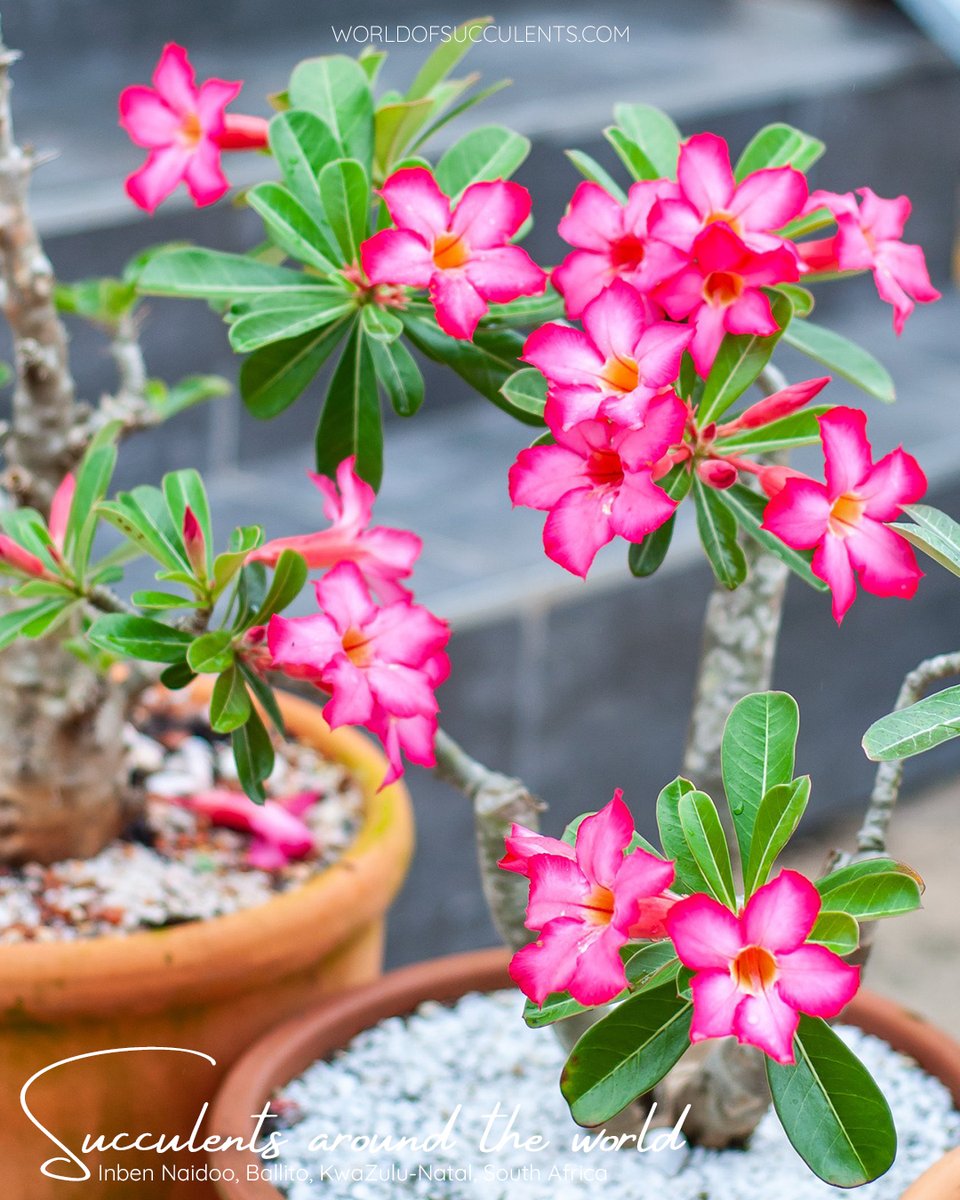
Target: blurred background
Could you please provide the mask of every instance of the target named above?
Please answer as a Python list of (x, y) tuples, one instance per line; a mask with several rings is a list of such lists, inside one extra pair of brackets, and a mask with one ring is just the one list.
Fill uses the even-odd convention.
[[(931, 503), (960, 514), (960, 303), (949, 281), (956, 228), (960, 74), (948, 51), (960, 54), (960, 5), (942, 0), (642, 0), (601, 0), (595, 4), (321, 0), (2, 0), (3, 37), (26, 56), (15, 72), (15, 111), (20, 139), (59, 153), (35, 177), (36, 210), (55, 268), (64, 280), (115, 272), (144, 245), (180, 238), (242, 252), (262, 239), (258, 218), (228, 203), (197, 213), (179, 194), (151, 220), (127, 202), (121, 181), (142, 159), (116, 125), (116, 96), (124, 84), (147, 81), (165, 40), (187, 45), (201, 79), (213, 75), (246, 80), (237, 111), (267, 114), (266, 94), (283, 88), (297, 59), (338, 50), (356, 54), (363, 44), (336, 45), (334, 27), (449, 24), (490, 11), (501, 27), (594, 23), (630, 32), (607, 44), (510, 42), (478, 46), (466, 62), (489, 82), (507, 75), (514, 83), (455, 126), (504, 121), (533, 139), (533, 153), (516, 178), (532, 189), (537, 223), (527, 246), (546, 265), (563, 256), (555, 225), (579, 177), (562, 152), (577, 146), (619, 170), (599, 133), (617, 100), (648, 102), (666, 108), (688, 134), (711, 128), (729, 138), (735, 156), (759, 126), (782, 119), (825, 139), (828, 152), (811, 173), (811, 185), (841, 191), (867, 184), (884, 197), (908, 192), (915, 205), (906, 240), (922, 243), (943, 302), (916, 311), (900, 340), (869, 278), (820, 288), (816, 319), (863, 343), (891, 367), (899, 402), (886, 410), (839, 381), (830, 398), (866, 406), (878, 454), (903, 441), (929, 473)], [(652, 581), (631, 579), (622, 542), (603, 550), (587, 585), (565, 574), (541, 553), (539, 515), (509, 509), (505, 470), (529, 434), (445, 372), (427, 367), (427, 403), (413, 422), (388, 417), (385, 479), (377, 520), (416, 529), (427, 544), (416, 582), (418, 598), (453, 623), (452, 676), (441, 692), (444, 724), (477, 758), (521, 777), (549, 802), (548, 832), (623, 787), (640, 825), (651, 822), (657, 790), (679, 770), (709, 577), (686, 522), (666, 565)], [(861, 596), (839, 632), (824, 598), (791, 580), (775, 684), (796, 694), (802, 709), (800, 768), (815, 778), (803, 857), (815, 868), (827, 846), (846, 837), (873, 780), (858, 743), (867, 725), (892, 707), (902, 676), (920, 659), (960, 643), (960, 582), (933, 567), (913, 605)], [(119, 483), (156, 481), (165, 470), (192, 465), (205, 471), (221, 527), (258, 520), (271, 536), (318, 527), (320, 503), (306, 478), (320, 393), (317, 388), (273, 424), (257, 423), (233, 396), (186, 413), (123, 449)], [(958, 950), (953, 898), (959, 748), (946, 747), (907, 766), (907, 803), (895, 822), (892, 848), (928, 877), (927, 910), (881, 937), (873, 978), (960, 1029), (946, 1002)], [(470, 850), (470, 815), (464, 801), (415, 767), (408, 775), (419, 819), (418, 861), (392, 917), (388, 955), (392, 964), (492, 942)], [(221, 321), (202, 304), (152, 302), (144, 337), (151, 373), (172, 381), (196, 371), (235, 377), (239, 361), (229, 350)], [(74, 329), (75, 366), (81, 393), (94, 398), (113, 384), (106, 347), (90, 329)], [(410, 43), (389, 47), (384, 86), (407, 81), (428, 48)], [(234, 183), (263, 177), (265, 159), (239, 155), (228, 164)], [(787, 350), (777, 359), (793, 380), (818, 373)], [(916, 995), (921, 975), (931, 1003)]]

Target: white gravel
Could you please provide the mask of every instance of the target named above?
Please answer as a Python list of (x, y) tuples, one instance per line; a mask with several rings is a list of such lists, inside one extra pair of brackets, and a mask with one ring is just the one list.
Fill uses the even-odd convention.
[[(787, 1142), (772, 1112), (763, 1119), (748, 1151), (708, 1151), (700, 1148), (572, 1151), (571, 1138), (585, 1134), (572, 1123), (557, 1085), (563, 1054), (551, 1030), (527, 1030), (520, 1017), (521, 999), (515, 992), (468, 996), (452, 1008), (428, 1002), (409, 1019), (393, 1018), (359, 1036), (331, 1062), (316, 1062), (273, 1103), (282, 1116), (280, 1158), (264, 1164), (265, 1172), (291, 1200), (390, 1200), (414, 1197), (437, 1200), (594, 1200), (601, 1195), (629, 1200), (815, 1200), (847, 1194), (814, 1178)], [(899, 1135), (899, 1157), (887, 1175), (855, 1192), (859, 1200), (898, 1200), (906, 1186), (960, 1139), (960, 1119), (945, 1088), (885, 1043), (850, 1027), (837, 1030), (872, 1072), (891, 1104)], [(507, 1118), (516, 1110), (512, 1139), (492, 1153), (481, 1153), (485, 1130), (498, 1105), (503, 1118), (491, 1125), (485, 1144), (489, 1148), (506, 1132)], [(364, 1137), (419, 1138), (420, 1147), (363, 1149)], [(423, 1138), (440, 1135), (450, 1121), (445, 1147), (422, 1149)], [(330, 1148), (338, 1133), (362, 1139), (358, 1145)], [(538, 1135), (549, 1144), (539, 1152), (516, 1144)]]

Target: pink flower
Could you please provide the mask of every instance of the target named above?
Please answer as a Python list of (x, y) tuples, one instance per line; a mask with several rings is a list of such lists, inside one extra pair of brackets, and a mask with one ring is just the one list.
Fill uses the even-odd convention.
[(742, 1044), (754, 1045), (781, 1064), (794, 1064), (793, 1040), (801, 1013), (824, 1018), (835, 1017), (852, 998), (859, 987), (859, 968), (845, 963), (832, 951), (807, 941), (820, 910), (820, 896), (813, 884), (797, 872), (786, 870), (754, 893), (739, 917), (709, 896), (700, 893), (678, 901), (666, 916), (667, 929), (682, 963), (696, 972), (692, 979), (694, 1014), (690, 1032), (691, 1042), (732, 1035)]
[(370, 283), (428, 287), (440, 327), (453, 338), (470, 339), (490, 303), (505, 303), (522, 296), (544, 292), (547, 276), (520, 247), (508, 244), (530, 214), (531, 200), (525, 187), (502, 180), (470, 184), (454, 208), (429, 171), (420, 167), (399, 169), (386, 180), (380, 193), (397, 228), (377, 233), (361, 245), (361, 263)]
[(900, 516), (902, 506), (920, 500), (926, 488), (926, 479), (915, 459), (900, 447), (875, 463), (865, 434), (866, 418), (864, 412), (840, 406), (819, 417), (825, 460), (825, 485), (803, 476), (788, 475), (765, 509), (763, 527), (795, 549), (814, 549), (811, 570), (833, 590), (833, 615), (839, 624), (855, 598), (857, 576), (865, 590), (879, 596), (913, 597), (921, 575), (911, 546), (886, 524)]
[(558, 425), (550, 426), (556, 444), (535, 446), (521, 451), (508, 476), (512, 503), (548, 512), (543, 535), (544, 549), (550, 558), (573, 573), (585, 578), (598, 550), (618, 535), (636, 543), (666, 521), (677, 506), (652, 480), (652, 466), (682, 437), (687, 410), (673, 392), (651, 399), (641, 419), (627, 425), (604, 419), (582, 421), (565, 430)]
[(126, 192), (137, 205), (151, 213), (183, 181), (197, 206), (209, 205), (219, 199), (230, 187), (220, 167), (221, 150), (262, 147), (267, 144), (267, 122), (260, 118), (225, 115), (225, 106), (237, 96), (243, 83), (211, 78), (198, 87), (186, 50), (173, 42), (165, 46), (153, 76), (153, 88), (137, 85), (125, 88), (119, 99), (120, 124), (136, 144), (150, 150), (146, 164), (126, 179)]
[(384, 786), (403, 774), (401, 750), (413, 761), (430, 767), (435, 764), (433, 745), (438, 707), (434, 693), (450, 671), (444, 648), (450, 636), (447, 625), (407, 597), (379, 606), (374, 603), (359, 567), (354, 562), (341, 562), (314, 586), (321, 612), (307, 617), (285, 618), (275, 614), (268, 625), (268, 646), (277, 669), (313, 680), (332, 696), (322, 712), (332, 729), (344, 725), (363, 725), (383, 741), (390, 764)]
[(679, 198), (662, 197), (651, 217), (651, 229), (655, 237), (687, 252), (702, 229), (714, 223), (723, 223), (756, 252), (787, 246), (794, 255), (793, 245), (772, 234), (800, 214), (807, 199), (807, 181), (802, 173), (789, 166), (758, 170), (737, 185), (730, 163), (729, 149), (724, 139), (712, 133), (704, 133), (690, 138), (681, 148), (678, 163)]
[(770, 335), (777, 330), (768, 299), (761, 288), (779, 283), (797, 281), (798, 267), (793, 253), (784, 247), (762, 252), (754, 251), (724, 223), (713, 223), (695, 238), (688, 264), (654, 290), (654, 297), (674, 320), (687, 319), (696, 328), (690, 349), (697, 370), (703, 378), (708, 374), (725, 333)]
[(291, 861), (306, 856), (314, 847), (314, 838), (309, 828), (300, 817), (318, 798), (317, 793), (303, 793), (276, 801), (268, 800), (263, 804), (256, 804), (242, 793), (223, 788), (216, 788), (183, 797), (182, 802), (186, 807), (203, 814), (214, 824), (251, 834), (253, 840), (247, 855), (249, 865), (268, 871), (281, 869)]
[(582, 316), (584, 331), (556, 323), (548, 323), (530, 335), (525, 344), (522, 358), (542, 371), (549, 384), (548, 396), (561, 428), (567, 429), (577, 422), (603, 415), (626, 424), (641, 418), (650, 399), (671, 386), (678, 377), (681, 357), (693, 333), (688, 328), (665, 322), (649, 324), (647, 308), (639, 293), (626, 283), (618, 279), (586, 306)]
[(628, 985), (619, 951), (630, 940), (662, 935), (665, 912), (675, 901), (664, 893), (674, 879), (674, 865), (640, 849), (624, 854), (634, 834), (633, 820), (617, 789), (612, 800), (597, 813), (582, 820), (577, 831), (575, 848), (550, 838), (542, 838), (516, 825), (507, 841), (508, 853), (499, 865), (529, 877), (530, 888), (526, 927), (539, 932), (537, 939), (518, 952), (511, 961), (510, 974), (522, 991), (540, 1006), (551, 992), (566, 991), (582, 1005), (599, 1005), (618, 995)]
[(368, 584), (383, 601), (391, 602), (410, 595), (398, 580), (408, 577), (422, 548), (422, 540), (412, 532), (381, 526), (370, 526), (375, 498), (373, 488), (358, 476), (355, 469), (356, 456), (350, 456), (337, 466), (336, 483), (324, 476), (311, 474), (310, 477), (323, 496), (323, 513), (332, 524), (326, 529), (309, 534), (273, 539), (251, 553), (246, 561), (259, 561), (273, 567), (284, 549), (291, 549), (301, 554), (310, 568), (329, 568), (343, 561), (355, 562)]
[(800, 244), (798, 249), (808, 272), (842, 270), (871, 270), (880, 298), (894, 306), (894, 330), (900, 334), (916, 303), (929, 303), (940, 299), (940, 293), (931, 284), (922, 247), (901, 241), (911, 210), (910, 198), (881, 199), (868, 187), (857, 190), (861, 199), (859, 207), (853, 193), (839, 194), (819, 191), (812, 194), (807, 207), (809, 211), (826, 206), (833, 214), (837, 223), (837, 234), (832, 238)]

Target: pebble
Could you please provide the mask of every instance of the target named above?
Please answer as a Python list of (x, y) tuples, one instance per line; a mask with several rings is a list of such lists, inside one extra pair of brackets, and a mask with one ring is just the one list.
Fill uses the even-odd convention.
[[(851, 1194), (823, 1183), (810, 1173), (789, 1144), (772, 1112), (765, 1116), (746, 1150), (717, 1151), (687, 1146), (681, 1136), (678, 1149), (647, 1150), (572, 1150), (571, 1139), (578, 1134), (557, 1085), (564, 1054), (551, 1030), (529, 1030), (521, 1019), (522, 997), (511, 991), (486, 995), (470, 994), (451, 1007), (429, 1002), (408, 1019), (392, 1018), (361, 1034), (333, 1059), (314, 1063), (275, 1099), (281, 1145), (280, 1160), (264, 1161), (287, 1200), (411, 1200), (595, 1200), (600, 1195), (627, 1200), (822, 1200)], [(836, 1030), (871, 1071), (891, 1105), (899, 1135), (898, 1159), (886, 1175), (857, 1191), (857, 1200), (898, 1200), (906, 1186), (960, 1140), (960, 1118), (945, 1087), (882, 1041), (842, 1025)], [(348, 1146), (326, 1149), (310, 1142), (324, 1137), (328, 1146), (338, 1133), (416, 1138), (439, 1135), (452, 1117), (452, 1132), (445, 1145), (427, 1152), (414, 1146), (373, 1152)], [(496, 1107), (506, 1117), (515, 1112), (512, 1139), (492, 1153), (480, 1152), (484, 1132)], [(516, 1145), (536, 1135), (550, 1144), (537, 1152)], [(494, 1122), (488, 1148), (505, 1132), (506, 1119)]]

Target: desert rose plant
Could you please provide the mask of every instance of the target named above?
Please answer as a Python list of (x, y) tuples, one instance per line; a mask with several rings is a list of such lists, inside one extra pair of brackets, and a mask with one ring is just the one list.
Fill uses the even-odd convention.
[[(499, 125), (479, 126), (454, 139), (444, 127), (492, 89), (452, 75), (481, 22), (469, 22), (428, 57), (405, 92), (378, 90), (382, 53), (311, 58), (296, 66), (269, 122), (230, 112), (241, 84), (196, 78), (184, 47), (165, 47), (150, 85), (128, 86), (119, 97), (120, 124), (147, 156), (125, 183), (131, 201), (150, 213), (182, 184), (198, 206), (227, 192), (226, 154), (260, 151), (266, 178), (239, 196), (263, 221), (265, 240), (242, 255), (183, 245), (149, 249), (120, 278), (56, 285), (26, 207), (30, 160), (13, 142), (8, 100), (9, 51), (0, 62), (0, 256), (16, 356), (0, 553), (9, 584), (0, 629), (5, 745), (24, 747), (1, 760), (7, 818), (0, 854), (9, 863), (93, 852), (121, 828), (124, 784), (119, 728), (147, 683), (183, 689), (198, 675), (215, 675), (209, 723), (232, 740), (242, 789), (202, 800), (212, 818), (250, 830), (257, 862), (282, 862), (303, 851), (298, 811), (263, 802), (282, 725), (272, 688), (284, 676), (317, 686), (330, 725), (362, 725), (384, 744), (389, 784), (410, 761), (434, 768), (473, 801), (485, 890), (534, 1024), (554, 1023), (573, 1051), (561, 1085), (579, 1122), (605, 1121), (659, 1084), (682, 1107), (686, 1093), (669, 1072), (690, 1044), (716, 1040), (693, 1085), (704, 1099), (686, 1131), (708, 1145), (733, 1144), (747, 1136), (772, 1098), (789, 1135), (815, 1172), (844, 1186), (872, 1179), (891, 1164), (896, 1140), (883, 1097), (827, 1025), (858, 988), (859, 923), (917, 907), (921, 884), (876, 843), (815, 881), (773, 867), (804, 812), (810, 780), (793, 777), (798, 714), (791, 698), (768, 689), (787, 572), (830, 595), (840, 622), (861, 587), (880, 596), (912, 597), (921, 574), (899, 518), (926, 490), (920, 465), (900, 448), (875, 459), (860, 410), (830, 405), (824, 366), (879, 400), (893, 400), (891, 377), (869, 353), (811, 321), (814, 283), (870, 269), (900, 331), (915, 303), (936, 300), (920, 249), (901, 241), (910, 202), (809, 190), (805, 173), (825, 147), (786, 124), (761, 129), (733, 165), (726, 142), (707, 132), (684, 139), (667, 116), (644, 105), (620, 104), (605, 135), (629, 174), (626, 188), (581, 151), (568, 152), (582, 176), (558, 229), (570, 252), (550, 270), (519, 245), (531, 222), (531, 195), (510, 177), (527, 157), (528, 139)], [(603, 545), (622, 537), (633, 575), (650, 576), (667, 557), (678, 506), (689, 497), (717, 586), (709, 605), (684, 773), (658, 799), (659, 847), (641, 838), (620, 795), (554, 840), (535, 831), (540, 804), (523, 784), (476, 763), (439, 728), (437, 692), (449, 672), (446, 624), (414, 601), (408, 585), (421, 545), (415, 533), (374, 525), (375, 492), (385, 469), (381, 401), (410, 418), (426, 400), (418, 357), (446, 366), (536, 436), (503, 477), (514, 503), (545, 512), (544, 550), (561, 568), (585, 578)], [(203, 480), (189, 469), (115, 495), (110, 485), (120, 439), (224, 390), (222, 381), (201, 377), (169, 387), (148, 378), (136, 335), (144, 295), (202, 300), (220, 311), (239, 355), (241, 399), (263, 420), (298, 402), (318, 408), (313, 480), (324, 520), (315, 534), (272, 537), (249, 526), (216, 547)], [(76, 401), (61, 312), (94, 321), (109, 337), (119, 372), (118, 391), (94, 408)], [(813, 377), (789, 385), (771, 361), (781, 339), (816, 361)], [(789, 467), (788, 451), (821, 444), (823, 483)], [(131, 594), (122, 585), (124, 563), (148, 557), (157, 585)], [(318, 609), (309, 616), (282, 615), (311, 579)], [(446, 146), (437, 158), (428, 149), (442, 129)], [(710, 797), (725, 792), (727, 823)]]

